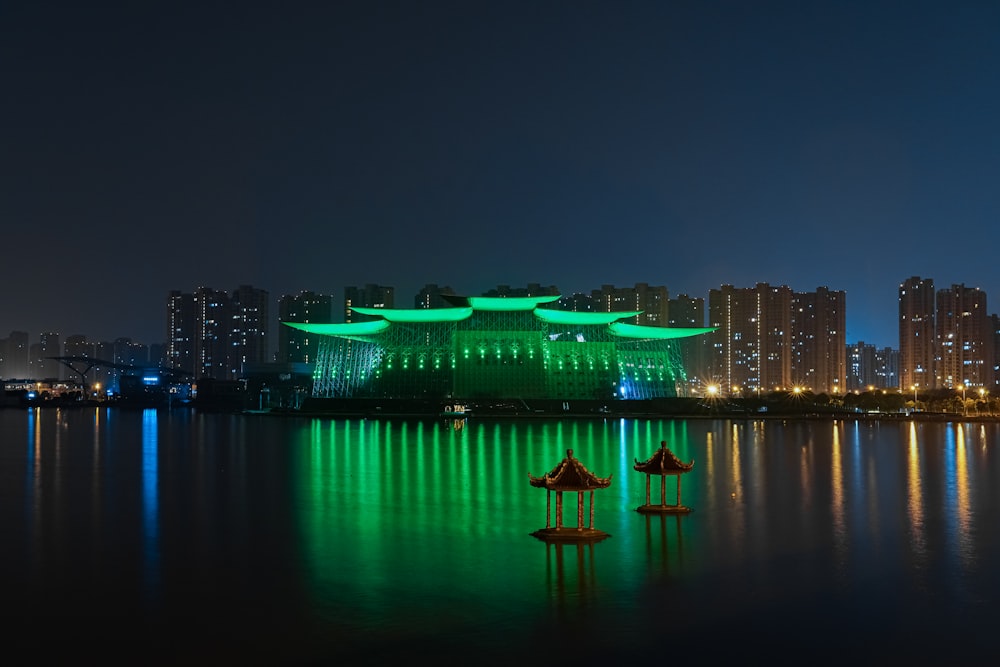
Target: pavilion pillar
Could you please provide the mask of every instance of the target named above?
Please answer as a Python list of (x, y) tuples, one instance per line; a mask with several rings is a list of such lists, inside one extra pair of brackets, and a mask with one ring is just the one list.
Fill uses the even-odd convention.
[(578, 491), (577, 516), (577, 525), (578, 529), (582, 529), (584, 526), (584, 503), (585, 501), (584, 494), (581, 490), (579, 493)]
[(681, 476), (676, 474), (677, 484), (677, 492), (676, 505), (679, 506), (681, 505)]
[(651, 476), (647, 474), (646, 477), (646, 487), (645, 492), (646, 490), (645, 497), (646, 505), (650, 504), (651, 477)]
[(591, 490), (590, 495), (590, 512), (589, 517), (588, 528), (593, 528), (594, 510), (594, 492), (595, 491)]
[(546, 520), (546, 529), (549, 529), (551, 526), (551, 490), (547, 490)]
[(563, 504), (562, 491), (556, 491), (556, 529), (562, 528), (562, 506)]
[(661, 483), (661, 498), (660, 502), (661, 506), (666, 506), (666, 475), (660, 475)]

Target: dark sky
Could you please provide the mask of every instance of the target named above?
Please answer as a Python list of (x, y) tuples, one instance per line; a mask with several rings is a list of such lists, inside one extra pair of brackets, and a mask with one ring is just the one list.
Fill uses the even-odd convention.
[(396, 286), (397, 306), (411, 307), (414, 293), (427, 282), (475, 295), (496, 285), (555, 284), (563, 293), (644, 282), (700, 297), (724, 283), (746, 288), (762, 281), (806, 292), (821, 286), (847, 291), (847, 340), (897, 347), (897, 285), (912, 274), (984, 289), (1000, 312), (1000, 279), (995, 268), (1000, 202), (1000, 2), (652, 2), (504, 2), (61, 3), (17, 1), (0, 4), (0, 211), (4, 281), (0, 290), (0, 338), (12, 330), (84, 333), (94, 340), (128, 336), (145, 343), (164, 340), (166, 292), (254, 284), (277, 296), (306, 289), (333, 294), (339, 307), (345, 285), (376, 283)]

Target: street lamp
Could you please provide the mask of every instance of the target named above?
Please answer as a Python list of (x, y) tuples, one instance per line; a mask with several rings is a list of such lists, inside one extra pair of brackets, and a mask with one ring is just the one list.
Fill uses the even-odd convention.
[(963, 406), (963, 415), (967, 416), (966, 392), (967, 386), (964, 381), (961, 386), (962, 390)]
[(914, 393), (914, 411), (916, 411), (917, 405), (917, 390), (918, 384), (913, 384), (915, 385), (910, 386)]

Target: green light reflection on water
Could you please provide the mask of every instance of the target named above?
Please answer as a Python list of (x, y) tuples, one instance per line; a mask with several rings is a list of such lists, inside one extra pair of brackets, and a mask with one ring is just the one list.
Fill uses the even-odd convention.
[[(300, 478), (297, 506), (310, 593), (326, 618), (362, 631), (423, 634), (461, 629), (475, 633), (502, 626), (508, 619), (535, 613), (543, 617), (570, 600), (583, 607), (615, 588), (632, 587), (646, 576), (646, 567), (625, 567), (649, 561), (650, 526), (633, 509), (643, 501), (645, 477), (632, 469), (635, 459), (646, 460), (664, 439), (680, 458), (689, 460), (686, 425), (669, 422), (618, 421), (458, 422), (318, 420), (312, 425), (309, 444), (297, 462)], [(529, 535), (545, 525), (546, 492), (528, 484), (528, 473), (541, 476), (561, 461), (569, 448), (597, 476), (613, 475), (611, 488), (596, 491), (594, 525), (613, 537), (577, 554), (573, 546), (560, 554)], [(663, 551), (675, 550), (681, 524), (673, 522), (669, 538), (657, 522), (653, 542)], [(566, 494), (566, 525), (575, 525), (576, 494)]]

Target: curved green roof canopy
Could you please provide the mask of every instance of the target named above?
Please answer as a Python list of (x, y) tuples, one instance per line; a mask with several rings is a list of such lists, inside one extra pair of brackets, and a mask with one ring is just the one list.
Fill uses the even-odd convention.
[(474, 310), (487, 311), (533, 311), (540, 303), (551, 303), (561, 298), (557, 295), (553, 296), (526, 297), (468, 297), (468, 301)]
[(373, 320), (375, 321), (352, 323), (308, 323), (282, 322), (282, 324), (310, 333), (321, 335), (340, 336), (360, 336), (377, 334), (387, 329), (391, 326), (387, 320)]
[(717, 328), (673, 327), (668, 328), (638, 325), (617, 322), (609, 324), (609, 329), (613, 335), (627, 338), (646, 339), (674, 339), (698, 335), (714, 331)]
[(533, 313), (541, 320), (547, 323), (561, 325), (607, 325), (618, 320), (636, 316), (643, 311), (617, 312), (578, 312), (536, 308)]
[(361, 307), (352, 307), (353, 311), (361, 314), (382, 317), (389, 322), (408, 323), (451, 322), (463, 320), (470, 317), (473, 311), (472, 307), (439, 308), (423, 309), (392, 309)]

